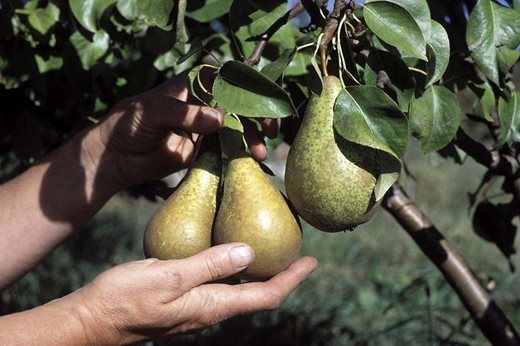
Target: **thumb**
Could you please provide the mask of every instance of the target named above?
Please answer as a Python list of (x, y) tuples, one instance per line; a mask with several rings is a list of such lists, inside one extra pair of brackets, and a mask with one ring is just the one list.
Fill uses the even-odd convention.
[(182, 288), (187, 290), (205, 283), (222, 279), (237, 273), (245, 269), (253, 262), (255, 255), (253, 249), (245, 243), (230, 243), (213, 247), (191, 257), (185, 259), (179, 260), (162, 261), (164, 266), (168, 267), (167, 271), (172, 271), (174, 277), (183, 277)]

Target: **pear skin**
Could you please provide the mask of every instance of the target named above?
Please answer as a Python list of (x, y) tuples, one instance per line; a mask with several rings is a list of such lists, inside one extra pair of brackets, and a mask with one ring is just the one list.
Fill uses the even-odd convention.
[(164, 203), (151, 218), (146, 229), (144, 237), (144, 251), (146, 257), (152, 257), (164, 260), (169, 259), (180, 259), (189, 257), (211, 247), (211, 235), (217, 204), (217, 194), (221, 171), (220, 156), (215, 150), (203, 152), (173, 194)]
[(321, 95), (312, 95), (308, 105), (300, 128), (289, 151), (285, 176), (285, 184), (288, 197), (301, 217), (311, 225), (323, 231), (332, 232), (345, 231), (369, 220), (378, 206), (373, 192), (379, 172), (379, 168), (376, 151), (345, 140), (336, 133), (333, 125), (335, 100), (342, 89), (339, 79), (333, 76), (328, 76), (323, 79), (323, 87)]
[(222, 201), (216, 218), (213, 239), (215, 244), (222, 244), (232, 242), (244, 242), (251, 246), (255, 253), (255, 258), (252, 264), (243, 272), (237, 276), (243, 279), (250, 280), (265, 280), (284, 270), (297, 258), (302, 242), (302, 233), (297, 220), (291, 211), (283, 196), (264, 173), (257, 162), (249, 156), (243, 155), (231, 160), (227, 167)]

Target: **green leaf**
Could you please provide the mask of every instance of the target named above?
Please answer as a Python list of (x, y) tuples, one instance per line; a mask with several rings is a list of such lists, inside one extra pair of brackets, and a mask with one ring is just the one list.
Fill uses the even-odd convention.
[(162, 71), (175, 67), (181, 55), (180, 51), (178, 50), (175, 47), (170, 50), (158, 56), (154, 61), (153, 65), (157, 70)]
[(91, 41), (86, 38), (78, 31), (70, 36), (70, 41), (76, 50), (78, 56), (81, 62), (82, 66), (85, 70), (90, 70), (107, 51), (109, 47), (109, 43), (110, 39), (109, 35), (103, 30), (100, 30), (95, 33), (93, 37), (93, 41)]
[(195, 37), (190, 44), (190, 46), (189, 50), (178, 59), (177, 64), (181, 64), (186, 61), (191, 57), (203, 51), (203, 45), (201, 40), (199, 37)]
[(375, 190), (376, 200), (380, 199), (397, 179), (401, 169), (400, 158), (405, 154), (408, 138), (408, 123), (406, 118), (399, 108), (384, 92), (377, 88), (369, 86), (353, 86), (341, 91), (336, 100), (334, 107), (334, 127), (340, 136), (348, 141), (377, 150), (381, 170), (381, 174), (377, 181)]
[(199, 65), (190, 70), (188, 74), (188, 78), (190, 90), (190, 94), (197, 98), (201, 103), (214, 107), (213, 97), (210, 93), (211, 86), (204, 85), (204, 79), (201, 74), (211, 75), (212, 72), (215, 72), (216, 67), (209, 65)]
[(284, 72), (284, 76), (297, 76), (308, 75), (308, 69), (311, 63), (312, 54), (308, 54), (304, 52), (296, 52), (294, 56)]
[(421, 140), (422, 148), (425, 154), (442, 149), (453, 139), (457, 132), (461, 119), (461, 109), (456, 97), (449, 89), (437, 85), (433, 85), (427, 89), (422, 96), (413, 100), (411, 106), (411, 125), (414, 135)]
[(50, 71), (57, 70), (61, 69), (63, 65), (63, 57), (51, 56), (46, 60), (42, 57), (39, 55), (35, 55), (35, 60), (38, 67), (39, 72), (42, 74), (46, 73)]
[(401, 50), (405, 53), (422, 60), (426, 60), (426, 44), (421, 29), (416, 22), (410, 13), (402, 7), (391, 2), (383, 1), (373, 1), (363, 5), (363, 14), (366, 22), (371, 31), (387, 43)]
[[(249, 1), (239, 0), (232, 3), (229, 16), (232, 29), (236, 30), (235, 36), (240, 40), (241, 46), (244, 56), (249, 56), (253, 51), (255, 47), (255, 43), (246, 39), (260, 35), (267, 31), (276, 21), (286, 13), (287, 3), (269, 4), (269, 8), (264, 8), (260, 2), (256, 3)], [(300, 35), (298, 29), (291, 25), (284, 25), (269, 39), (269, 43), (280, 47), (283, 49), (293, 49), (296, 44), (296, 37)]]
[(117, 0), (116, 8), (124, 18), (130, 21), (137, 19), (139, 15), (138, 0)]
[(498, 113), (500, 121), (500, 135), (495, 146), (499, 148), (507, 142), (520, 142), (520, 93), (514, 92), (508, 99), (501, 97), (499, 100), (498, 109)]
[(340, 135), (345, 139), (361, 145), (388, 152), (398, 158), (402, 157), (407, 146), (408, 132), (408, 123), (406, 117), (392, 99), (381, 90), (371, 86), (353, 86), (341, 91), (336, 100), (334, 108), (334, 126)]
[(495, 3), (492, 3), (495, 14), (495, 17), (497, 41), (500, 45), (504, 45), (511, 49), (516, 49), (520, 42), (520, 14), (509, 8), (500, 5)]
[(520, 52), (517, 50), (511, 49), (505, 46), (502, 46), (497, 49), (497, 58), (498, 68), (500, 72), (504, 75), (508, 72), (517, 61), (520, 56)]
[(45, 8), (38, 8), (31, 12), (28, 18), (29, 23), (35, 30), (44, 35), (58, 22), (60, 14), (60, 9), (50, 1)]
[(235, 115), (227, 113), (224, 117), (224, 127), (240, 132), (242, 134), (244, 133), (244, 129), (242, 124), (239, 118)]
[(202, 23), (206, 23), (211, 21), (216, 18), (220, 17), (228, 12), (233, 1), (234, 0), (207, 0), (199, 3), (195, 9), (193, 5), (194, 1), (188, 4), (187, 12), (187, 16), (197, 21)]
[(447, 68), (449, 63), (450, 51), (450, 43), (448, 35), (446, 31), (442, 25), (432, 20), (431, 25), (432, 30), (429, 38), (427, 41), (427, 53), (428, 61), (426, 71), (427, 69), (427, 82), (426, 87), (427, 87), (440, 80)]
[(213, 96), (219, 106), (224, 108), (227, 112), (237, 114), (248, 117), (269, 117), (273, 118), (286, 117), (297, 113), (289, 96), (282, 88), (265, 76), (253, 68), (243, 63), (235, 61), (229, 61), (222, 66), (218, 76), (213, 86)]
[(386, 73), (392, 84), (396, 88), (397, 100), (401, 110), (407, 113), (409, 106), (409, 104), (413, 96), (413, 92), (415, 87), (415, 81), (407, 65), (397, 56), (389, 52), (375, 49), (372, 49), (367, 60), (364, 73), (365, 83), (372, 86), (377, 86), (380, 73)]
[(261, 73), (265, 75), (268, 78), (273, 81), (277, 81), (281, 77), (283, 78), (286, 69), (293, 59), (296, 53), (296, 49), (286, 49), (276, 60), (262, 68)]
[[(424, 38), (429, 38), (431, 31), (435, 32), (435, 28), (431, 28), (431, 16), (428, 4), (426, 0), (385, 0), (383, 1), (391, 2), (402, 7), (409, 12), (416, 22), (420, 28)], [(371, 2), (370, 0), (366, 2)]]
[[(226, 165), (229, 158), (238, 156), (246, 152), (244, 144), (244, 129), (242, 124), (240, 120), (237, 115), (226, 113), (224, 116), (224, 125), (218, 132), (221, 148), (223, 154), (224, 160), (224, 165)], [(224, 168), (223, 172), (226, 170)]]
[(477, 96), (478, 100), (478, 106), (477, 115), (481, 115), (484, 119), (490, 122), (493, 122), (493, 118), (491, 114), (495, 106), (495, 96), (491, 87), (488, 83), (484, 82), (479, 84), (473, 83), (468, 83), (468, 85), (473, 92)]
[(172, 30), (172, 20), (171, 15), (175, 5), (178, 2), (170, 0), (156, 0), (152, 1), (136, 0), (117, 0), (116, 8), (126, 20), (133, 21), (139, 19), (146, 24), (152, 26), (157, 27), (163, 30)]
[(374, 188), (374, 192), (376, 200), (377, 201), (384, 197), (384, 196), (391, 186), (398, 180), (401, 170), (401, 161), (397, 159), (393, 156), (385, 152), (381, 151), (378, 154), (378, 159), (380, 166), (381, 171)]
[(498, 85), (500, 84), (500, 77), (499, 72), (505, 73), (504, 69), (510, 64), (511, 54), (507, 51), (497, 52), (497, 48), (504, 46), (514, 50), (520, 43), (520, 13), (491, 2), (491, 0), (479, 0), (472, 12), (468, 21), (466, 35), (466, 40), (472, 56), (478, 66), (485, 76)]
[(69, 4), (72, 11), (77, 21), (86, 29), (94, 33), (98, 30), (98, 24), (101, 17), (104, 12), (108, 7), (116, 2), (116, 0), (69, 0)]
[(164, 30), (171, 30), (172, 24), (170, 19), (172, 11), (173, 11), (175, 2), (171, 0), (155, 0), (151, 1), (137, 1), (137, 8), (140, 14), (149, 25), (156, 26)]

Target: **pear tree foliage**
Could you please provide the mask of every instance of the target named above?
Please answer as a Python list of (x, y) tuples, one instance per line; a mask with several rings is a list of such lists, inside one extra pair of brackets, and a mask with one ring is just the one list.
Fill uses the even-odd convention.
[[(324, 73), (339, 77), (344, 87), (336, 102), (334, 127), (341, 137), (346, 141), (364, 137), (356, 142), (385, 152), (394, 162), (380, 180), (377, 197), (381, 197), (407, 166), (403, 155), (409, 145), (420, 145), (424, 155), (437, 155), (456, 164), (471, 158), (489, 168), (479, 189), (470, 195), (474, 225), (481, 231), (480, 219), (495, 220), (494, 224), (505, 224), (508, 233), (498, 238), (488, 234), (483, 237), (495, 242), (507, 258), (514, 252), (513, 245), (516, 229), (512, 223), (519, 197), (513, 182), (518, 173), (517, 153), (520, 148), (520, 99), (518, 82), (520, 50), (520, 3), (516, 0), (464, 0), (460, 1), (390, 0), (345, 1), (343, 9), (334, 19), (337, 25), (322, 57), (319, 46), (334, 6), (333, 1), (302, 1), (304, 11), (294, 18), (288, 14), (299, 2), (275, 0), (153, 0), (14, 0), (0, 2), (0, 182), (12, 178), (82, 128), (98, 121), (106, 111), (123, 98), (143, 92), (188, 68), (191, 91), (201, 103), (220, 108), (239, 119), (256, 122), (260, 117), (283, 118), (280, 139), (291, 142), (310, 95), (319, 93)], [(486, 187), (500, 177), (506, 177), (502, 190), (511, 200), (497, 205), (485, 195)], [(211, 89), (201, 84), (200, 73), (216, 75)]]

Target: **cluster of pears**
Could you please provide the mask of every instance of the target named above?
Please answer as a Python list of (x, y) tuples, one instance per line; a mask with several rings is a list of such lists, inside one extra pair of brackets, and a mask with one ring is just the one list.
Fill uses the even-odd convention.
[(144, 237), (145, 256), (163, 259), (179, 259), (191, 256), (212, 246), (232, 242), (244, 242), (251, 246), (255, 253), (255, 259), (247, 269), (237, 275), (240, 279), (253, 280), (263, 280), (271, 277), (284, 270), (297, 258), (302, 242), (302, 234), (298, 220), (292, 212), (281, 193), (264, 173), (259, 164), (244, 151), (239, 151), (228, 159), (222, 192), (220, 192), (221, 160), (215, 139), (205, 138), (207, 151), (201, 148), (201, 154), (178, 187), (152, 217), (146, 229)]
[(325, 76), (321, 94), (311, 96), (300, 128), (291, 147), (286, 165), (285, 182), (287, 194), (294, 207), (303, 219), (318, 229), (329, 232), (335, 232), (349, 230), (371, 218), (379, 204), (375, 199), (374, 190), (380, 169), (377, 151), (346, 141), (337, 134), (333, 125), (335, 100), (342, 89), (340, 81), (336, 76)]

